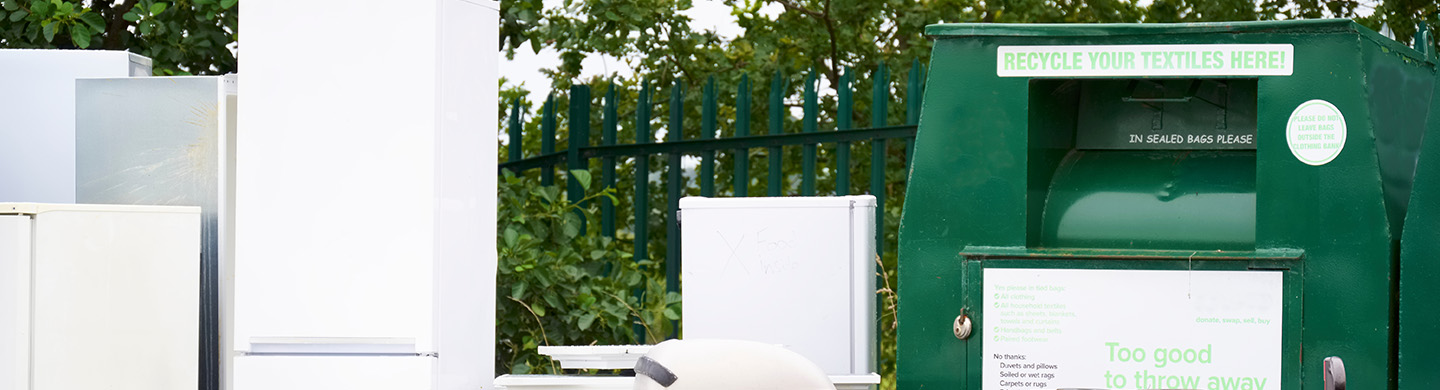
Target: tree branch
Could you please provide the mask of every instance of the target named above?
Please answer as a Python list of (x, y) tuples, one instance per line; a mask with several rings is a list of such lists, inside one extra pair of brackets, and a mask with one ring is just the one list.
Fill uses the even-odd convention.
[(124, 19), (123, 15), (128, 12), (136, 6), (139, 0), (125, 0), (109, 9), (108, 15), (101, 13), (106, 19), (106, 30), (104, 33), (104, 39), (102, 47), (107, 50), (121, 50), (125, 49), (121, 37), (125, 34), (132, 23)]
[(824, 4), (823, 12), (814, 11), (794, 3), (790, 0), (770, 0), (781, 5), (788, 10), (792, 10), (819, 19), (823, 22), (828, 34), (830, 47), (830, 63), (826, 75), (832, 85), (838, 85), (839, 79), (839, 58), (837, 38), (837, 34), (834, 25), (834, 21), (830, 14), (831, 0), (826, 0)]

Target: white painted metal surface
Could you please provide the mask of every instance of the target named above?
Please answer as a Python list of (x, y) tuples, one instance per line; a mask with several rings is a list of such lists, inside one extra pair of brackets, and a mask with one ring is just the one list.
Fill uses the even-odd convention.
[[(198, 295), (200, 212), (198, 207), (58, 205), (0, 203), (0, 266), (6, 276), (23, 275), (2, 287), (12, 291), (0, 295), (0, 328), (12, 328), (20, 334), (29, 333), (28, 339), (14, 339), (15, 332), (3, 335), (17, 347), (0, 352), (9, 355), (18, 350), (29, 350), (21, 359), (0, 358), (6, 372), (20, 374), (5, 377), (0, 388), (34, 390), (100, 388), (121, 390), (158, 389), (193, 389), (197, 381)], [(29, 254), (11, 249), (22, 245), (29, 248)]]
[(559, 362), (561, 369), (632, 369), (639, 358), (649, 351), (652, 345), (588, 345), (584, 346), (539, 346), (537, 353), (548, 356), (553, 360)]
[[(380, 0), (353, 1), (338, 9), (333, 2), (254, 0), (241, 11), (247, 27), (245, 70), (246, 99), (242, 101), (237, 149), (241, 156), (265, 156), (237, 165), (235, 350), (249, 351), (251, 337), (301, 337), (413, 338), (418, 352), (439, 354), (435, 372), (426, 375), (440, 389), (489, 388), (493, 377), (495, 262), (495, 181), (498, 5), (494, 1), (434, 0), (407, 3), (404, 13), (378, 14), (371, 11), (394, 5)], [(273, 376), (289, 376), (296, 382), (324, 383), (321, 379), (275, 365), (241, 362), (274, 357), (242, 356), (235, 359), (237, 389), (264, 389)], [(294, 37), (331, 35), (344, 30), (347, 38), (320, 45)], [(358, 390), (388, 388), (375, 383), (356, 382)], [(336, 370), (359, 369), (360, 365), (332, 362)], [(385, 25), (384, 29), (353, 29), (357, 25)], [(296, 69), (325, 69), (324, 74), (300, 72)], [(354, 356), (332, 356), (328, 359), (358, 359)]]
[(0, 215), (0, 390), (29, 390), (30, 321), (31, 216), (26, 215)]
[(681, 338), (742, 339), (783, 345), (813, 361), (830, 375), (865, 375), (875, 372), (875, 306), (874, 197), (868, 196), (838, 197), (736, 198), (685, 198), (680, 200), (683, 257), (682, 290), (685, 300), (685, 320)]
[[(408, 390), (434, 388), (433, 374), (437, 368), (436, 358), (415, 356), (406, 357), (388, 356), (345, 357), (341, 358), (321, 356), (245, 356), (235, 360), (236, 369), (243, 374), (236, 376), (234, 386), (238, 388), (276, 390), (359, 389)], [(250, 375), (244, 373), (264, 373), (264, 375)]]
[(0, 202), (38, 202), (75, 203), (75, 82), (76, 78), (149, 76), (152, 62), (146, 57), (119, 51), (81, 50), (38, 50), (0, 49), (0, 117), (6, 118), (4, 126), (0, 126), (0, 145), (6, 145), (6, 152), (0, 154), (0, 184)]

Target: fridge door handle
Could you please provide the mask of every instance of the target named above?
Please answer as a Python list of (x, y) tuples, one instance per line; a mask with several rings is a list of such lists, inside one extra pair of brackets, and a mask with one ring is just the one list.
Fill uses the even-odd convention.
[(250, 350), (240, 352), (244, 355), (287, 355), (310, 356), (351, 355), (364, 356), (429, 356), (434, 354), (417, 351), (416, 338), (406, 337), (251, 337), (250, 342)]

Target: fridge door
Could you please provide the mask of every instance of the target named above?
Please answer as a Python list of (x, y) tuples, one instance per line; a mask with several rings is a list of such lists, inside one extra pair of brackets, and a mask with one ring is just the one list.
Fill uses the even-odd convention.
[(197, 378), (196, 354), (199, 325), (199, 208), (190, 207), (49, 205), (36, 213), (33, 224), (32, 351), (32, 390), (87, 389), (131, 390), (196, 389)]
[(0, 215), (0, 390), (28, 390), (30, 342), (29, 328), (30, 318), (29, 304), (30, 300), (31, 230), (31, 217), (24, 215)]
[(360, 355), (260, 356), (251, 355), (235, 357), (234, 390), (287, 390), (336, 389), (359, 390), (421, 390), (433, 388), (433, 380), (437, 358), (425, 356), (364, 356)]

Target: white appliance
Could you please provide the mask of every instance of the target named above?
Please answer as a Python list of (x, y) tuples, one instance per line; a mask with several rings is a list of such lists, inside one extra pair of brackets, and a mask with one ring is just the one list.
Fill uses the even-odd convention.
[(0, 390), (57, 390), (80, 389), (146, 390), (195, 389), (197, 379), (198, 293), (200, 214), (199, 207), (0, 203)]
[(6, 118), (0, 129), (0, 144), (8, 147), (0, 156), (0, 189), (0, 202), (32, 202), (75, 203), (75, 82), (76, 78), (149, 76), (151, 72), (151, 59), (122, 51), (0, 49), (0, 102), (0, 118)]
[(82, 79), (75, 81), (76, 199), (79, 203), (114, 204), (187, 205), (202, 207), (201, 270), (198, 281), (201, 287), (200, 340), (199, 356), (200, 390), (217, 390), (223, 367), (227, 365), (231, 354), (230, 323), (232, 318), (235, 137), (237, 94), (237, 77), (231, 76), (207, 76)]
[[(684, 340), (712, 339), (745, 340), (784, 346), (819, 366), (839, 390), (870, 389), (881, 381), (876, 371), (877, 350), (875, 277), (877, 266), (875, 249), (874, 199), (873, 195), (833, 197), (719, 198), (686, 197), (680, 200), (683, 315), (681, 335)], [(563, 368), (634, 368), (636, 359), (650, 350), (649, 346), (568, 346), (541, 348), (541, 352), (560, 362)], [(634, 382), (631, 378), (570, 376), (506, 375), (496, 379), (496, 384), (511, 390), (611, 389)]]
[[(481, 0), (432, 0), (405, 2), (406, 13), (375, 13), (375, 9), (393, 8), (393, 1), (356, 0), (339, 7), (332, 1), (253, 0), (241, 10), (246, 29), (244, 72), (246, 98), (240, 101), (236, 176), (234, 388), (244, 390), (336, 388), (365, 389), (485, 389), (493, 379), (496, 209), (498, 2)], [(341, 30), (346, 37), (320, 44), (295, 37), (332, 36)], [(382, 29), (353, 28), (362, 25), (385, 25)]]
[(713, 198), (686, 197), (680, 200), (683, 262), (681, 290), (684, 299), (683, 338), (738, 339), (780, 344), (805, 356), (831, 375), (864, 375), (876, 372), (877, 345), (875, 276), (878, 265), (874, 248), (874, 199), (873, 195), (831, 197)]

